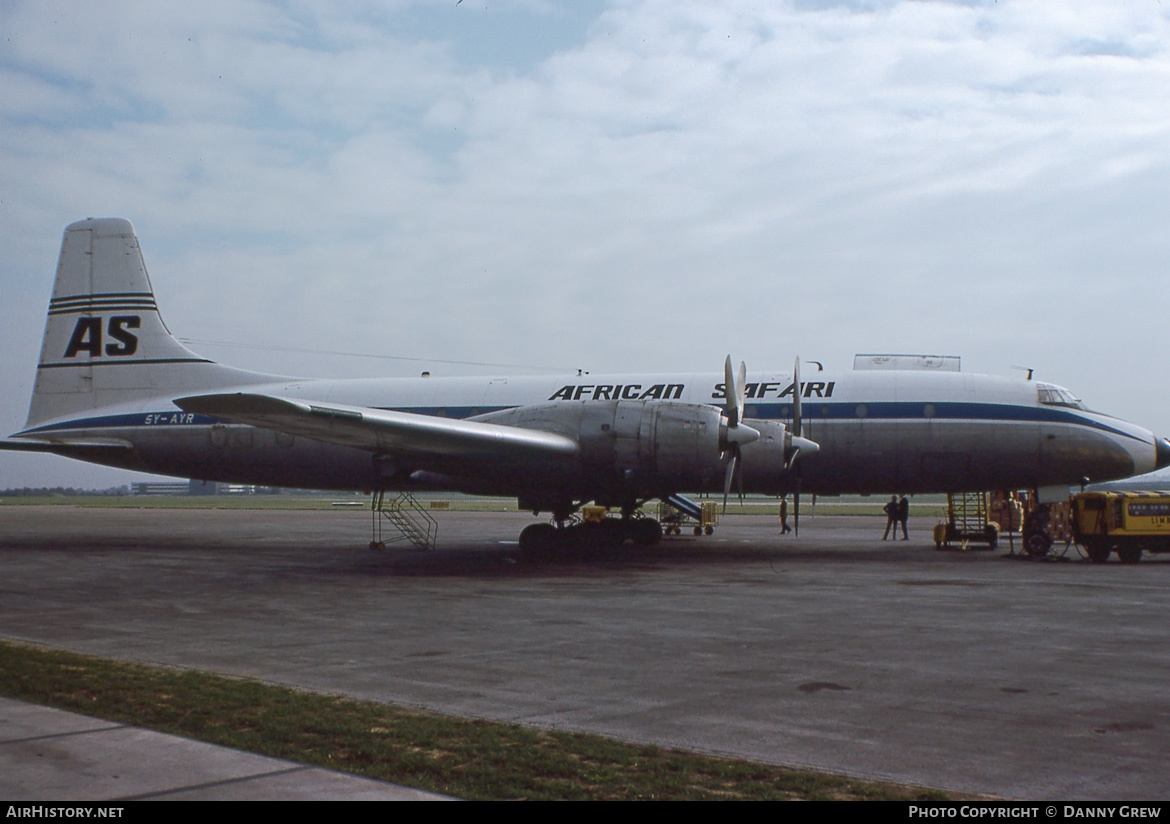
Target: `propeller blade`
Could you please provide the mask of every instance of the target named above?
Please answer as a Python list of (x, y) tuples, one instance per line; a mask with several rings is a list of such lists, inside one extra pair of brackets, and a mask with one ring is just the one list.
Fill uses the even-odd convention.
[(739, 391), (733, 374), (731, 356), (727, 355), (725, 362), (725, 413), (728, 420), (728, 427), (733, 428), (738, 425), (740, 418), (740, 411), (737, 399)]
[(740, 504), (742, 505), (744, 500), (743, 469), (742, 462), (737, 461), (736, 470), (736, 476), (739, 499)]
[(733, 481), (738, 480), (739, 497), (742, 503), (744, 491), (740, 449), (742, 445), (754, 442), (760, 438), (760, 431), (743, 423), (746, 387), (746, 365), (742, 360), (739, 366), (738, 375), (733, 374), (732, 360), (729, 354), (725, 360), (724, 368), (725, 386), (725, 406), (726, 428), (721, 431), (722, 446), (728, 457), (724, 486), (723, 512), (726, 513), (727, 502)]
[(741, 361), (738, 373), (738, 381), (733, 374), (731, 358), (728, 354), (724, 364), (725, 380), (725, 416), (727, 420), (725, 439), (727, 444), (745, 444), (757, 440), (760, 436), (759, 431), (742, 423), (745, 402), (746, 382), (746, 364)]
[(794, 360), (793, 379), (794, 385), (791, 428), (791, 446), (793, 451), (786, 468), (790, 470), (796, 467), (795, 487), (793, 502), (794, 526), (794, 537), (799, 537), (800, 501), (800, 493), (802, 485), (802, 475), (800, 469), (796, 464), (798, 458), (804, 453), (812, 454), (819, 451), (819, 444), (802, 436), (802, 387), (800, 377), (800, 359), (798, 355)]
[(794, 364), (793, 380), (794, 382), (794, 391), (792, 411), (792, 426), (791, 430), (794, 435), (798, 437), (802, 435), (802, 415), (801, 400), (802, 390), (799, 371), (800, 363), (799, 357), (796, 357)]
[(742, 423), (744, 415), (746, 386), (746, 366), (745, 362), (741, 361), (738, 372), (736, 384), (736, 406), (738, 417), (738, 422)]
[(738, 461), (738, 448), (734, 446), (730, 448), (731, 457), (728, 463), (727, 470), (725, 475), (723, 505), (723, 514), (726, 514), (727, 501)]

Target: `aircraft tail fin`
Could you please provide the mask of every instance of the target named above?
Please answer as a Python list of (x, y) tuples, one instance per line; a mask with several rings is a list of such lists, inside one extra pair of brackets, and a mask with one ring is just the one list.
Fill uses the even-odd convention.
[(27, 427), (60, 417), (174, 391), (186, 392), (236, 383), (256, 382), (258, 376), (221, 366), (191, 352), (170, 333), (160, 315), (132, 224), (123, 218), (86, 219), (69, 225), (65, 230), (46, 326)]

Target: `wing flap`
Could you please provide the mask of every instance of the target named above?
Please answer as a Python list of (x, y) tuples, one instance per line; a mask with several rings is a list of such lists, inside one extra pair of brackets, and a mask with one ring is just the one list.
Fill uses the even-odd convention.
[(566, 458), (576, 455), (579, 450), (577, 442), (566, 436), (546, 431), (338, 404), (324, 404), (251, 393), (236, 393), (193, 396), (177, 399), (174, 403), (181, 409), (235, 423), (245, 424), (374, 452), (421, 458), (497, 461)]

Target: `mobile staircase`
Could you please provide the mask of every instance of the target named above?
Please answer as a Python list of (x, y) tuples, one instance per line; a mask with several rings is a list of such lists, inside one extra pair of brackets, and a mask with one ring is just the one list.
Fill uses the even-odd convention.
[(988, 549), (995, 549), (998, 542), (998, 526), (989, 520), (989, 507), (987, 492), (964, 492), (947, 495), (947, 521), (936, 526), (933, 534), (937, 549), (949, 548), (956, 542), (962, 550), (967, 550), (971, 543), (986, 543)]
[[(388, 499), (384, 490), (379, 490), (374, 493), (372, 501), (372, 536), (369, 549), (381, 550), (386, 548), (387, 543), (406, 540), (419, 550), (435, 550), (438, 522), (410, 492), (400, 492)], [(384, 538), (384, 530), (391, 533), (394, 537)]]

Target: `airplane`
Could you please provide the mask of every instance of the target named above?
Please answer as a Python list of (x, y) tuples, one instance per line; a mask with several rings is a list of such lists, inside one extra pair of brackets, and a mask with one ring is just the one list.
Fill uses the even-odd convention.
[(750, 493), (795, 496), (797, 518), (801, 492), (825, 495), (1036, 489), (1048, 500), (1064, 499), (1070, 485), (1128, 477), (1170, 465), (1170, 442), (1140, 427), (1088, 409), (1064, 387), (1027, 379), (961, 373), (926, 359), (925, 368), (907, 369), (899, 362), (801, 380), (798, 358), (792, 371), (753, 372), (726, 359), (722, 373), (359, 379), (301, 379), (243, 371), (202, 358), (174, 338), (161, 318), (134, 229), (127, 219), (90, 218), (66, 227), (26, 427), (0, 443), (1, 449), (46, 452), (115, 467), (203, 480), (302, 488), (377, 491), (439, 490), (517, 498), (520, 509), (553, 516), (523, 529), (519, 545), (527, 552), (556, 548), (580, 533), (574, 514), (588, 502), (620, 510), (622, 518), (606, 519), (605, 540), (656, 543), (662, 526), (637, 510), (653, 498), (691, 506), (683, 493)]

